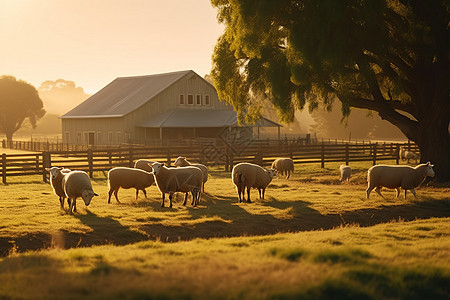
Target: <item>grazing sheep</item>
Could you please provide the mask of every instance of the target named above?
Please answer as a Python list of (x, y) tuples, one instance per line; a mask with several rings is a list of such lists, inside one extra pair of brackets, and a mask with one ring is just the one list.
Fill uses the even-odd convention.
[(147, 197), (145, 188), (150, 187), (154, 182), (154, 177), (152, 173), (139, 169), (123, 167), (117, 167), (110, 169), (107, 176), (108, 178), (108, 185), (109, 189), (108, 194), (108, 203), (110, 203), (111, 196), (113, 192), (116, 199), (117, 203), (121, 203), (118, 199), (118, 191), (121, 187), (125, 189), (134, 188), (136, 189), (136, 200), (138, 197), (139, 190), (142, 190), (146, 198)]
[(76, 209), (76, 200), (79, 196), (82, 198), (86, 206), (89, 206), (91, 199), (95, 196), (99, 196), (93, 191), (91, 182), (89, 177), (87, 173), (83, 171), (72, 171), (64, 175), (62, 182), (63, 189), (66, 196), (70, 201), (69, 213), (72, 214)]
[(143, 170), (148, 172), (152, 172), (152, 169), (151, 164), (155, 162), (153, 161), (143, 159), (139, 159), (135, 161), (134, 168)]
[(368, 199), (371, 192), (374, 188), (377, 193), (384, 198), (381, 194), (381, 188), (384, 187), (396, 190), (396, 197), (399, 197), (401, 187), (405, 190), (405, 200), (407, 191), (409, 189), (417, 200), (417, 197), (414, 188), (420, 185), (424, 181), (427, 176), (434, 177), (435, 173), (429, 161), (428, 163), (415, 166), (417, 167), (403, 166), (377, 165), (372, 167), (368, 170), (368, 174), (367, 178), (368, 182), (368, 187), (366, 190), (366, 198)]
[(341, 165), (340, 166), (340, 175), (341, 173), (340, 181), (342, 182), (347, 181), (347, 183), (350, 179), (352, 172), (352, 171), (351, 167), (344, 164), (343, 164)]
[[(71, 171), (70, 169), (66, 169), (61, 167), (53, 167), (49, 168), (45, 168), (50, 174), (50, 182), (53, 189), (54, 194), (59, 197), (59, 200), (61, 208), (64, 208), (64, 201), (66, 197), (66, 196), (63, 189), (62, 182), (64, 175)], [(70, 203), (68, 198), (68, 204), (70, 207)]]
[(246, 202), (244, 194), (245, 192), (245, 188), (247, 188), (247, 196), (248, 194), (247, 202), (250, 203), (250, 189), (254, 188), (258, 189), (260, 199), (264, 199), (264, 194), (266, 188), (272, 180), (275, 175), (276, 171), (273, 169), (265, 169), (258, 165), (249, 163), (239, 163), (233, 167), (232, 174), (232, 180), (238, 192), (239, 202)]
[(199, 202), (202, 188), (203, 178), (203, 172), (197, 167), (192, 166), (173, 168), (168, 168), (163, 163), (156, 162), (151, 165), (152, 166), (156, 184), (162, 195), (162, 202), (161, 206), (164, 207), (165, 193), (169, 193), (170, 207), (172, 207), (172, 197), (175, 192), (181, 192), (186, 193), (183, 205), (186, 205), (187, 196), (189, 192), (192, 194), (192, 205), (196, 207)]
[(286, 179), (289, 179), (291, 172), (294, 172), (294, 163), (292, 159), (290, 158), (278, 158), (276, 159), (275, 159), (271, 166), (271, 168), (276, 170), (279, 173), (283, 175), (287, 175)]
[(176, 160), (175, 159), (174, 165), (180, 167), (193, 166), (198, 168), (202, 171), (203, 175), (202, 191), (204, 191), (204, 186), (206, 182), (208, 179), (208, 170), (206, 166), (202, 164), (196, 163), (192, 163), (187, 160), (186, 157), (179, 156)]
[(405, 160), (405, 149), (403, 147), (399, 147), (399, 158), (403, 160)]
[(409, 164), (411, 159), (415, 161), (417, 164), (417, 162), (419, 158), (418, 154), (415, 153), (411, 151), (404, 151), (404, 159), (407, 160), (408, 165)]

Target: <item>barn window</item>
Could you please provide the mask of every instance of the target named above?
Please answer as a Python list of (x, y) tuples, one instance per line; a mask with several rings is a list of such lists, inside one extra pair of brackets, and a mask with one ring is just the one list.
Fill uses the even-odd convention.
[(65, 131), (65, 135), (64, 140), (65, 143), (70, 143), (70, 133), (69, 131)]
[(205, 95), (205, 105), (209, 106), (210, 104), (210, 96), (209, 95)]
[(117, 143), (120, 144), (121, 142), (121, 132), (118, 132), (116, 133), (117, 137)]
[(192, 94), (188, 94), (187, 99), (187, 104), (190, 105), (194, 105), (194, 95)]
[(185, 104), (184, 95), (185, 94), (180, 94), (179, 97), (179, 103), (180, 105), (184, 105)]
[(196, 97), (196, 105), (202, 105), (202, 99), (201, 95), (197, 94)]
[(101, 132), (97, 132), (97, 144), (100, 144), (101, 142)]

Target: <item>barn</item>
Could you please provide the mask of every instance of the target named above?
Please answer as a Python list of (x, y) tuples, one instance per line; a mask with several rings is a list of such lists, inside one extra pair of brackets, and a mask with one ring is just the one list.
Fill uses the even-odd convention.
[(191, 70), (143, 76), (121, 77), (117, 78), (86, 100), (65, 114), (61, 116), (63, 139), (64, 143), (89, 146), (131, 144), (158, 144), (205, 138), (214, 139), (245, 139), (258, 137), (259, 127), (271, 127), (278, 128), (278, 134), (281, 125), (266, 118), (261, 118), (255, 125), (238, 126), (237, 114), (229, 104), (219, 100), (215, 88), (206, 80)]

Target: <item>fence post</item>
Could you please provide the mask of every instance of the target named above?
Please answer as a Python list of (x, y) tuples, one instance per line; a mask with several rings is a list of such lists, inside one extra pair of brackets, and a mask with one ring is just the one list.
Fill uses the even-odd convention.
[(345, 146), (345, 161), (346, 165), (349, 165), (349, 146), (348, 142)]
[(376, 165), (377, 149), (377, 143), (375, 143), (372, 145), (373, 149), (372, 151), (373, 159), (373, 165)]
[(89, 172), (89, 177), (92, 178), (93, 178), (93, 152), (91, 148), (90, 147), (87, 151), (88, 164)]
[(8, 183), (6, 181), (6, 153), (3, 153), (2, 156), (2, 176), (3, 184), (4, 184)]
[(170, 168), (171, 164), (171, 158), (170, 147), (167, 147), (167, 166), (169, 166)]
[(50, 153), (48, 152), (44, 152), (42, 153), (43, 157), (43, 163), (42, 168), (43, 180), (46, 184), (47, 182), (47, 173), (46, 168), (50, 168), (51, 164), (51, 160)]
[(321, 148), (321, 168), (324, 168), (325, 160), (325, 149), (324, 144), (322, 141)]
[(129, 167), (133, 168), (131, 167), (133, 167), (133, 163), (134, 159), (133, 157), (134, 155), (133, 150), (134, 149), (130, 148), (129, 153)]
[(400, 151), (400, 147), (397, 143), (395, 153), (396, 164), (399, 165), (399, 161), (400, 159), (399, 155)]

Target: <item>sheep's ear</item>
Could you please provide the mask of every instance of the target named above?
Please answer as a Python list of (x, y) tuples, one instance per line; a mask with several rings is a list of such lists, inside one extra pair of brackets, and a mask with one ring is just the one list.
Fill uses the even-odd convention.
[(426, 164), (428, 167), (430, 165), (430, 161), (429, 160)]
[(98, 194), (94, 192), (94, 196), (100, 196)]
[(49, 172), (50, 170), (50, 168), (46, 167), (45, 170)]

